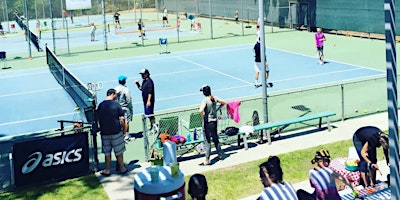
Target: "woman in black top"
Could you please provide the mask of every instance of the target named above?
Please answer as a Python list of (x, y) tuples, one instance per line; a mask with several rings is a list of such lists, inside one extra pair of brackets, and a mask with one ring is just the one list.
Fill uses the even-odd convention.
[[(360, 128), (354, 133), (353, 138), (353, 142), (360, 160), (358, 164), (358, 168), (361, 173), (361, 182), (364, 186), (368, 186), (376, 184), (376, 170), (379, 170), (379, 166), (377, 164), (377, 156), (376, 149), (382, 146), (386, 160), (387, 164), (389, 163), (388, 150), (389, 146), (388, 139), (388, 135), (382, 132), (379, 128), (372, 126), (366, 126)], [(366, 176), (368, 172), (369, 176)]]

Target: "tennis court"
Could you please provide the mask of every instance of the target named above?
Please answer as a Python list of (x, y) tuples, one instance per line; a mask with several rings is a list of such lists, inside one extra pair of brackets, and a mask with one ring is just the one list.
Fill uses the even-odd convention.
[[(54, 40), (57, 50), (61, 49), (65, 52), (69, 45), (71, 49), (94, 45), (100, 45), (104, 44), (104, 35), (103, 22), (101, 16), (92, 16), (89, 20), (84, 17), (76, 17), (74, 24), (69, 24), (69, 30), (67, 30), (65, 24), (63, 27), (61, 19), (54, 22), (58, 28), (54, 31)], [(114, 30), (113, 25), (109, 23), (113, 19), (106, 19), (108, 20), (107, 37), (107, 42), (110, 44), (125, 42), (130, 42), (136, 44), (141, 44), (142, 40), (137, 30), (137, 25), (131, 20), (121, 29)], [(163, 25), (156, 22), (152, 22), (154, 23), (146, 25), (146, 35), (145, 40), (153, 40), (162, 37), (175, 37), (177, 33), (176, 27), (163, 27)], [(7, 48), (0, 48), (0, 50), (5, 50), (9, 53), (17, 53), (26, 52), (28, 44), (22, 37), (18, 36), (19, 37), (7, 37), (2, 39), (3, 44), (14, 44), (12, 45), (8, 45)], [(42, 28), (41, 38), (39, 43), (42, 49), (45, 49), (45, 45), (47, 44), (53, 47), (53, 33), (50, 26), (45, 27), (47, 28)], [(87, 20), (94, 21), (97, 28), (95, 42), (90, 42), (90, 26), (86, 25), (88, 24)], [(181, 29), (179, 33), (182, 37), (200, 34), (198, 32)], [(30, 29), (34, 34), (39, 35), (35, 28), (35, 21), (30, 21)], [(50, 23), (50, 18), (45, 20)], [(36, 51), (33, 47), (32, 45), (32, 51)]]
[[(254, 77), (252, 44), (239, 45), (195, 50), (161, 55), (157, 54), (119, 59), (110, 59), (102, 61), (67, 65), (71, 72), (84, 83), (95, 82), (103, 82), (103, 90), (98, 91), (98, 101), (104, 100), (106, 89), (117, 86), (117, 77), (121, 74), (128, 76), (128, 86), (131, 90), (134, 101), (134, 114), (139, 114), (143, 112), (140, 92), (133, 83), (135, 79), (141, 80), (139, 73), (142, 68), (148, 68), (155, 83), (156, 97), (155, 111), (158, 111), (198, 104), (203, 97), (199, 90), (200, 86), (207, 84), (211, 86), (214, 95), (224, 99), (234, 99), (262, 94), (261, 88), (254, 89)], [(5, 106), (0, 119), (0, 129), (2, 134), (13, 135), (50, 129), (58, 128), (57, 120), (61, 119), (68, 120), (74, 120), (80, 117), (74, 110), (75, 104), (65, 91), (55, 80), (47, 68), (5, 72), (0, 73), (0, 85), (9, 85), (14, 87), (0, 87), (0, 104), (14, 106)], [(267, 52), (271, 71), (269, 80), (274, 83), (274, 87), (267, 90), (271, 92), (277, 92), (295, 89), (295, 88), (310, 87), (378, 76), (382, 76), (386, 72), (329, 60), (324, 66), (317, 65), (317, 61), (314, 57), (268, 47)]]

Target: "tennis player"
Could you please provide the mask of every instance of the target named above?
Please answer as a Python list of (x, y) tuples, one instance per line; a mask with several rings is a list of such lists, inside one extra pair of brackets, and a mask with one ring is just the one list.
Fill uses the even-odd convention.
[(324, 41), (326, 41), (326, 38), (323, 32), (322, 33), (322, 28), (317, 28), (317, 32), (315, 34), (315, 39), (317, 50), (317, 54), (319, 58), (318, 64), (319, 63), (320, 65), (324, 64), (324, 55), (323, 51), (324, 45)]

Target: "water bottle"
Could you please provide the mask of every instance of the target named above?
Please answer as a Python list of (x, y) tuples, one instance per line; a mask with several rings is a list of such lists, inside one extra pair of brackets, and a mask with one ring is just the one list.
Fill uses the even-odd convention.
[(191, 140), (191, 136), (189, 131), (187, 134), (187, 142), (190, 142)]
[(193, 138), (194, 141), (197, 140), (197, 131), (198, 130), (194, 129)]

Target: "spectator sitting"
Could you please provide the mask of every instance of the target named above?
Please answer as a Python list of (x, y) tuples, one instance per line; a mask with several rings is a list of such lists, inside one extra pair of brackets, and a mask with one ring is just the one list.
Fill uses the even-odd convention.
[(271, 156), (267, 161), (261, 164), (259, 169), (260, 177), (261, 181), (265, 188), (261, 193), (259, 200), (283, 200), (281, 199), (290, 200), (297, 200), (297, 198), (295, 190), (291, 183), (287, 182), (283, 182), (283, 172), (281, 167), (279, 158), (276, 156)]
[(206, 178), (204, 175), (200, 174), (195, 174), (190, 177), (188, 185), (188, 192), (192, 199), (195, 200), (206, 200), (206, 196), (208, 192), (208, 187), (207, 183)]
[(354, 190), (353, 186), (348, 182), (346, 178), (343, 177), (337, 173), (328, 168), (330, 161), (330, 153), (326, 150), (322, 149), (316, 152), (315, 157), (311, 161), (312, 164), (317, 164), (317, 166), (309, 171), (310, 180), (311, 186), (316, 189), (313, 194), (309, 194), (309, 193), (301, 189), (298, 190), (297, 193), (299, 200), (305, 200), (312, 199), (323, 200), (327, 199), (332, 200), (339, 200), (341, 199), (339, 195), (337, 190), (336, 185), (334, 178), (337, 178), (342, 181), (349, 186)]

